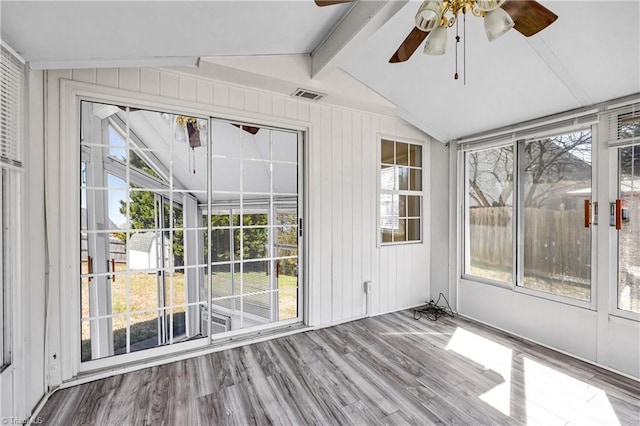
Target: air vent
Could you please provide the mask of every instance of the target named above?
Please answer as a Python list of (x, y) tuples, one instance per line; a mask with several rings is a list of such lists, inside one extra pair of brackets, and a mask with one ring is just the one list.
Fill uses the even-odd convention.
[(318, 101), (326, 96), (326, 94), (322, 94), (320, 93), (314, 92), (304, 89), (298, 88), (291, 96), (305, 99), (314, 101)]
[(212, 319), (212, 323), (213, 323), (225, 326), (226, 327), (228, 320), (227, 318), (220, 318), (216, 316), (212, 316), (211, 321)]
[[(214, 334), (220, 333), (231, 330), (231, 317), (214, 311), (210, 317), (210, 321), (211, 333)], [(201, 306), (201, 335), (207, 335), (209, 329), (207, 323), (207, 321), (209, 318), (207, 306)]]

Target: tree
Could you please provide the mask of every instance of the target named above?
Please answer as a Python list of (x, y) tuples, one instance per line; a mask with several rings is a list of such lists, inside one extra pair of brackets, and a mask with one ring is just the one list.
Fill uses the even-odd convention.
[[(469, 194), (478, 206), (490, 207), (491, 206), (503, 206), (507, 205), (513, 192), (513, 146), (508, 146), (502, 148), (473, 152), (468, 155), (469, 165), (469, 185), (471, 190)], [(497, 187), (496, 182), (500, 184)]]
[[(243, 232), (242, 249), (243, 259), (261, 259), (267, 257), (268, 243), (268, 217), (266, 213), (243, 214)], [(234, 259), (240, 261), (241, 246), (239, 225), (240, 221), (238, 213), (233, 215), (233, 229), (226, 229), (230, 226), (228, 214), (216, 214), (211, 217), (212, 227), (222, 228), (213, 232), (212, 257), (213, 261), (230, 259), (231, 246), (229, 232), (233, 232)], [(293, 226), (274, 227), (274, 236), (279, 244), (297, 246), (297, 228)], [(296, 275), (297, 267), (297, 259), (278, 260), (280, 274), (287, 275)], [(295, 212), (278, 212), (276, 218), (278, 223), (295, 223), (297, 217)], [(245, 264), (245, 271), (253, 265), (262, 271), (263, 266), (259, 261)], [(257, 228), (247, 228), (251, 226), (257, 226)]]
[[(526, 207), (541, 207), (572, 185), (580, 185), (591, 177), (591, 131), (586, 131), (528, 142), (521, 145), (522, 151), (520, 159), (524, 174), (519, 178), (524, 180), (524, 203)], [(486, 207), (500, 207), (512, 204), (514, 177), (514, 158), (513, 145), (468, 153), (468, 169), (469, 195), (477, 206)]]
[[(243, 225), (242, 254), (242, 259), (259, 259), (267, 256), (268, 231), (267, 227), (249, 228), (245, 228), (252, 226), (266, 226), (268, 223), (268, 218), (266, 213), (259, 213), (255, 214), (243, 214)], [(233, 233), (234, 258), (238, 262), (241, 258), (241, 234), (239, 229), (240, 223), (239, 214), (233, 214), (233, 230), (223, 229), (213, 235), (212, 259), (228, 259), (231, 251), (228, 231)], [(216, 214), (211, 216), (212, 227), (229, 227), (229, 215), (225, 214)]]
[[(279, 244), (297, 247), (298, 241), (298, 232), (296, 227), (291, 225), (278, 228), (277, 237), (277, 243)], [(279, 261), (279, 270), (280, 274), (290, 276), (297, 276), (297, 269), (298, 259), (284, 259)], [(285, 211), (277, 213), (277, 223), (296, 223), (297, 219), (297, 213), (294, 211)]]
[[(640, 149), (637, 145), (623, 148), (619, 150), (619, 155), (620, 173), (623, 175), (638, 175), (640, 172)], [(631, 140), (634, 138), (640, 138), (640, 114), (636, 112), (635, 114), (631, 113), (619, 117), (618, 128), (618, 140)]]

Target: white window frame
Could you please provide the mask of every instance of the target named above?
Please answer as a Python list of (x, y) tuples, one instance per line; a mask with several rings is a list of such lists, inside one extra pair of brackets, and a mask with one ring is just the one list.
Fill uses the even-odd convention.
[(17, 306), (19, 290), (18, 285), (21, 281), (21, 264), (22, 241), (21, 236), (23, 227), (21, 218), (22, 204), (21, 178), (23, 173), (11, 168), (4, 168), (0, 166), (0, 280), (2, 284), (0, 290), (2, 297), (0, 304), (3, 317), (2, 325), (3, 331), (0, 341), (0, 351), (1, 358), (0, 373), (11, 367), (19, 333), (16, 328), (18, 325), (15, 317), (19, 312), (13, 309), (13, 306)]
[[(599, 212), (599, 223), (608, 227), (609, 239), (602, 251), (608, 253), (609, 273), (608, 299), (609, 301), (608, 311), (610, 315), (623, 318), (634, 321), (640, 322), (640, 313), (621, 309), (618, 307), (619, 263), (619, 231), (613, 226), (609, 226), (609, 205), (607, 204), (600, 207)], [(640, 141), (636, 139), (632, 140), (622, 141), (617, 141), (617, 127), (613, 128), (613, 123), (618, 121), (618, 106), (612, 106), (613, 111), (602, 114), (603, 127), (609, 127), (608, 135), (605, 136), (608, 143), (607, 149), (609, 155), (609, 159), (603, 159), (603, 163), (608, 161), (608, 202), (614, 202), (619, 196), (619, 149), (625, 147), (634, 146), (640, 149)], [(629, 105), (634, 103), (630, 102), (620, 108), (624, 114)], [(636, 99), (636, 105), (640, 99)]]
[[(579, 124), (550, 126), (538, 132), (528, 130), (526, 137), (516, 137), (516, 132), (493, 138), (489, 141), (485, 142), (459, 144), (458, 179), (459, 183), (457, 198), (462, 203), (460, 207), (459, 240), (459, 279), (509, 289), (515, 292), (592, 310), (596, 310), (597, 302), (597, 292), (596, 279), (598, 270), (597, 259), (597, 249), (598, 245), (596, 229), (591, 225), (591, 264), (590, 301), (585, 301), (532, 289), (519, 285), (522, 281), (522, 263), (521, 258), (523, 254), (521, 244), (524, 239), (524, 228), (518, 224), (522, 223), (520, 198), (521, 186), (521, 177), (518, 154), (519, 145), (525, 141), (556, 136), (582, 130), (590, 129), (592, 133), (592, 148), (591, 157), (592, 163), (591, 198), (592, 202), (597, 201), (597, 172), (598, 168), (597, 141), (597, 125), (585, 123)], [(514, 146), (514, 193), (512, 226), (514, 239), (512, 243), (514, 248), (512, 283), (507, 283), (465, 273), (468, 255), (467, 248), (467, 237), (468, 233), (466, 216), (468, 191), (466, 153), (491, 148), (498, 148), (510, 145)]]
[[(467, 280), (480, 282), (502, 288), (513, 289), (517, 288), (517, 270), (516, 266), (517, 260), (517, 250), (516, 246), (517, 234), (517, 204), (518, 182), (516, 142), (508, 140), (504, 140), (503, 142), (482, 146), (472, 149), (465, 150), (460, 153), (461, 159), (461, 180), (460, 199), (463, 200), (461, 207), (462, 210), (461, 215), (462, 219), (461, 226), (462, 235), (461, 236), (461, 258), (462, 262), (461, 267), (461, 278)], [(512, 234), (513, 238), (512, 243), (512, 277), (510, 282), (505, 282), (475, 275), (466, 272), (468, 264), (470, 266), (470, 254), (468, 248), (469, 235), (470, 235), (467, 218), (468, 194), (468, 181), (467, 154), (492, 149), (507, 147), (508, 146), (513, 146), (513, 173), (514, 179), (513, 183), (512, 208)]]
[[(377, 182), (376, 185), (377, 190), (376, 205), (376, 229), (377, 235), (376, 237), (377, 247), (388, 247), (404, 245), (420, 244), (424, 243), (425, 235), (424, 235), (426, 227), (424, 222), (427, 217), (425, 210), (427, 204), (425, 199), (426, 195), (427, 176), (428, 170), (426, 166), (427, 151), (428, 147), (423, 141), (413, 140), (409, 138), (405, 138), (381, 134), (378, 134), (377, 140), (376, 173)], [(408, 190), (383, 190), (381, 187), (381, 167), (382, 163), (381, 158), (382, 139), (413, 145), (417, 145), (421, 146), (422, 158), (421, 166), (422, 180), (422, 191)], [(383, 242), (381, 234), (381, 224), (380, 203), (382, 194), (421, 196), (420, 211), (420, 239), (418, 240), (391, 242)]]
[(17, 305), (18, 285), (21, 281), (21, 233), (22, 229), (21, 221), (22, 203), (21, 176), (23, 171), (22, 154), (22, 140), (25, 93), (25, 61), (10, 47), (0, 40), (2, 63), (3, 95), (8, 95), (8, 102), (3, 102), (3, 107), (8, 105), (8, 109), (2, 109), (3, 123), (8, 123), (3, 129), (3, 138), (0, 142), (0, 289), (0, 317), (2, 332), (0, 339), (0, 373), (9, 370), (13, 361), (13, 352), (16, 347), (16, 337), (20, 333), (15, 329), (18, 325), (14, 317), (17, 312), (11, 308)]
[(8, 312), (10, 295), (9, 276), (9, 257), (6, 248), (7, 247), (6, 240), (5, 223), (7, 216), (5, 210), (9, 204), (7, 198), (5, 187), (5, 170), (0, 167), (0, 293), (1, 297), (0, 304), (0, 317), (2, 332), (2, 336), (0, 336), (0, 372), (11, 364), (11, 347), (10, 343), (11, 337), (11, 318)]
[[(609, 300), (609, 313), (612, 315), (636, 321), (640, 321), (640, 313), (621, 309), (618, 306), (619, 265), (619, 231), (613, 226), (609, 226), (609, 207), (607, 204), (599, 213), (601, 223), (606, 224), (609, 228), (608, 256), (610, 265), (609, 272)], [(609, 197), (611, 201), (619, 198), (618, 163), (619, 147), (611, 147), (610, 151), (609, 168), (610, 172), (609, 191)], [(640, 143), (635, 146), (640, 150)]]

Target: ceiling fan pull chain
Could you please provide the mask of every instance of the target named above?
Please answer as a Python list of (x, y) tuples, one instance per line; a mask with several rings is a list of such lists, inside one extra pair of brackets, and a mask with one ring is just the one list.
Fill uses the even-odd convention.
[(460, 41), (458, 20), (456, 18), (456, 34), (455, 55), (455, 70), (454, 79), (457, 80), (459, 79), (458, 68), (458, 45)]
[(466, 85), (466, 8), (467, 7), (463, 8), (463, 85)]

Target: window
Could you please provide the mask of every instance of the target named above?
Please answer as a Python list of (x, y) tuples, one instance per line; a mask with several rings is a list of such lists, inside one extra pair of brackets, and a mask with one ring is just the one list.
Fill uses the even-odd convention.
[(592, 185), (591, 142), (591, 131), (587, 129), (551, 137), (523, 140), (487, 148), (470, 148), (465, 153), (465, 253), (464, 274), (586, 302), (591, 301), (591, 229), (585, 218), (585, 203), (590, 206)]
[(422, 241), (421, 225), (423, 197), (422, 156), (422, 146), (417, 144), (403, 142), (386, 139), (381, 139), (381, 157), (379, 205), (380, 206), (379, 235), (381, 244), (416, 242)]
[(640, 104), (636, 103), (622, 107), (611, 112), (609, 118), (610, 129), (609, 140), (609, 145), (612, 150), (611, 154), (615, 161), (615, 176), (612, 176), (615, 185), (611, 199), (616, 199), (613, 224), (616, 230), (616, 242), (613, 256), (617, 259), (614, 280), (617, 284), (616, 292), (614, 297), (616, 313), (638, 319), (640, 312), (640, 237), (640, 171)]
[(0, 370), (11, 363), (11, 337), (12, 327), (10, 306), (11, 302), (12, 286), (14, 278), (14, 263), (17, 258), (16, 252), (19, 248), (19, 241), (16, 237), (17, 231), (13, 225), (12, 218), (18, 217), (19, 199), (16, 189), (18, 185), (18, 173), (22, 168), (20, 130), (21, 132), (22, 99), (24, 64), (8, 49), (3, 44), (0, 53), (0, 294), (2, 298), (0, 302), (0, 326), (2, 333), (0, 340)]
[(589, 225), (585, 226), (585, 201), (590, 204), (592, 183), (591, 144), (591, 131), (586, 130), (554, 137), (518, 143), (519, 181), (519, 232), (522, 249), (519, 253), (522, 277), (517, 284), (523, 287), (585, 301), (591, 301), (591, 229)]
[(468, 254), (464, 273), (503, 282), (513, 282), (513, 234), (514, 164), (513, 145), (469, 152), (466, 156), (468, 189), (466, 194), (467, 218), (466, 236)]
[[(640, 313), (640, 238), (637, 238), (640, 234), (640, 144), (618, 149), (618, 190), (622, 208), (618, 233), (618, 269), (617, 308), (624, 311)], [(637, 125), (640, 130), (640, 118), (638, 118)]]
[(5, 233), (6, 221), (5, 206), (7, 205), (5, 197), (6, 191), (4, 185), (5, 179), (4, 177), (5, 171), (0, 167), (0, 294), (2, 297), (2, 301), (0, 304), (0, 324), (2, 328), (2, 337), (0, 340), (0, 369), (10, 362), (10, 354), (5, 352), (10, 348), (10, 332), (8, 310), (8, 276), (7, 272), (8, 260), (6, 254), (6, 231)]

